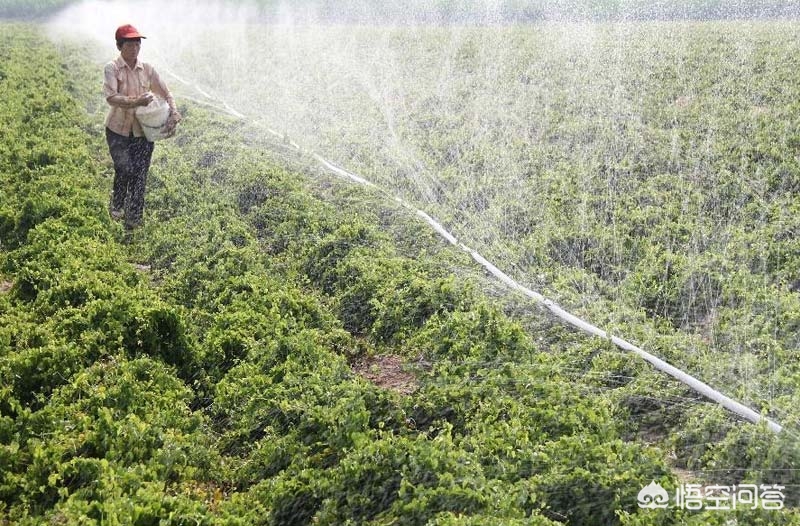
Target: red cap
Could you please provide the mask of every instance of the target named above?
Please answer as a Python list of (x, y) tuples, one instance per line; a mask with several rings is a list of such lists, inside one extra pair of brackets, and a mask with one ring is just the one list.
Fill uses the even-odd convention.
[(147, 38), (142, 36), (135, 27), (129, 24), (125, 24), (117, 28), (115, 35), (115, 39), (118, 40), (140, 38)]

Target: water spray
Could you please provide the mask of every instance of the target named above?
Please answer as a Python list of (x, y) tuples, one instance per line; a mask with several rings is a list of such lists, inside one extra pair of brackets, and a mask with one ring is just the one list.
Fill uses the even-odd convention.
[[(415, 207), (400, 197), (392, 195), (389, 191), (362, 177), (336, 165), (316, 152), (304, 152), (300, 146), (291, 140), (290, 144), (301, 154), (306, 153), (330, 173), (353, 182), (376, 190), (413, 212), (449, 243), (470, 255), (476, 262), (513, 291), (520, 293), (536, 302), (562, 321), (586, 333), (611, 342), (620, 349), (636, 354), (658, 370), (671, 376), (700, 394), (714, 401), (735, 414), (754, 424), (764, 423), (769, 430), (777, 434), (783, 430), (781, 425), (725, 395), (698, 379), (622, 338), (614, 336), (581, 318), (572, 314), (541, 294), (520, 284), (479, 253), (460, 241), (441, 224), (424, 211)], [(230, 107), (226, 102), (218, 100), (216, 102), (222, 104), (230, 114), (244, 119), (243, 114)], [(282, 136), (277, 131), (269, 130), (273, 135)], [(203, 90), (196, 86), (198, 92), (205, 94)]]
[[(254, 121), (233, 107), (224, 97), (214, 94), (212, 89), (204, 87), (175, 73), (163, 61), (157, 66), (160, 71), (168, 74), (200, 95), (202, 99), (186, 97), (194, 101), (262, 128), (298, 153), (309, 157), (330, 173), (376, 191), (404, 207), (427, 224), (448, 243), (468, 254), (477, 263), (511, 290), (532, 300), (562, 321), (586, 333), (611, 342), (620, 349), (636, 354), (657, 369), (671, 376), (707, 398), (713, 400), (740, 417), (755, 424), (765, 424), (770, 431), (777, 433), (782, 432), (782, 426), (716, 390), (705, 383), (625, 340), (611, 334), (572, 314), (541, 294), (522, 285), (508, 275), (478, 252), (460, 241), (439, 222), (430, 215), (384, 187), (350, 171), (323, 156), (313, 148), (305, 149), (289, 138), (288, 133), (281, 133), (261, 122)], [(146, 16), (139, 11), (132, 15), (137, 20)], [(180, 19), (186, 13), (180, 13), (175, 19)], [(345, 125), (342, 121), (336, 120), (337, 124)]]

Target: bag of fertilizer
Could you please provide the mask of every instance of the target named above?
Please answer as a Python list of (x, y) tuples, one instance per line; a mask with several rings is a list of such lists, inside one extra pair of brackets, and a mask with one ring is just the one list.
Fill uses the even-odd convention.
[(173, 135), (169, 131), (167, 124), (169, 119), (170, 111), (169, 107), (166, 101), (158, 97), (154, 97), (152, 101), (146, 106), (138, 106), (135, 111), (136, 117), (140, 124), (148, 141), (155, 141), (167, 138)]

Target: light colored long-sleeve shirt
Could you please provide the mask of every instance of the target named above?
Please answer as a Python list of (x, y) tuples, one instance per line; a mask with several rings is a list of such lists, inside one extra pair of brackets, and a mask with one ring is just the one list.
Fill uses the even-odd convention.
[(110, 99), (117, 95), (135, 99), (148, 91), (166, 100), (172, 113), (177, 112), (174, 100), (169, 90), (152, 65), (139, 61), (132, 69), (120, 55), (118, 58), (106, 64), (104, 71), (104, 95), (111, 107), (105, 121), (106, 126), (112, 131), (123, 136), (129, 136), (132, 132), (134, 136), (139, 137), (144, 135), (142, 128), (136, 118), (135, 107), (129, 107), (116, 104)]

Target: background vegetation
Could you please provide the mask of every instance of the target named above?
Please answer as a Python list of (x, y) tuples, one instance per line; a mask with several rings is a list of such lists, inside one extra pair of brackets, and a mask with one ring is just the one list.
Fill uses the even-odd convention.
[[(668, 20), (680, 19), (703, 20), (770, 18), (795, 18), (800, 16), (800, 7), (793, 0), (761, 0), (757, 2), (746, 0), (679, 0), (654, 2), (643, 0), (572, 0), (568, 2), (543, 0), (503, 0), (495, 3), (488, 10), (475, 3), (462, 0), (436, 0), (432, 1), (406, 0), (399, 2), (349, 0), (345, 2), (335, 2), (328, 0), (303, 0), (294, 6), (312, 10), (327, 19), (342, 21), (369, 20), (373, 22), (380, 20), (396, 20), (398, 16), (407, 21), (448, 21), (452, 22), (475, 21), (494, 22), (499, 20), (523, 22), (535, 22), (546, 20)], [(74, 0), (4, 0), (0, 5), (0, 17), (36, 16), (50, 14), (67, 5), (78, 2)], [(278, 15), (285, 6), (278, 0), (231, 1), (258, 5), (263, 15), (270, 17)]]
[(3, 0), (0, 4), (0, 17), (11, 18), (38, 16), (43, 16), (52, 13), (65, 6), (75, 2), (72, 0)]

